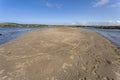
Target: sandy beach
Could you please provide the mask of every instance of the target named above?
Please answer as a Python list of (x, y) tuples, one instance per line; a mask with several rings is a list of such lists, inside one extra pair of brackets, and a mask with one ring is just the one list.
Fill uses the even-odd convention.
[(67, 28), (51, 28), (44, 30), (37, 30), (26, 33), (17, 38), (6, 43), (0, 45), (0, 80), (120, 80), (120, 53), (116, 46), (112, 44), (109, 40), (106, 39), (102, 36), (97, 33), (91, 31), (87, 31), (81, 30), (77, 28), (69, 28), (65, 27)]

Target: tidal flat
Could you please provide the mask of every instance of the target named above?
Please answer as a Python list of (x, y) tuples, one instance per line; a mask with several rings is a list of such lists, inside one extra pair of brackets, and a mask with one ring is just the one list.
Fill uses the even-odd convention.
[(116, 46), (114, 45), (108, 40), (104, 37), (97, 33), (92, 31), (79, 29), (77, 28), (71, 28), (64, 27), (60, 28), (50, 28), (43, 30), (37, 30), (31, 31), (22, 35), (15, 39), (11, 40), (10, 41), (0, 45), (0, 80), (119, 80), (120, 78), (120, 70), (119, 65), (120, 67), (120, 55), (117, 54), (120, 53), (120, 52), (116, 51)]

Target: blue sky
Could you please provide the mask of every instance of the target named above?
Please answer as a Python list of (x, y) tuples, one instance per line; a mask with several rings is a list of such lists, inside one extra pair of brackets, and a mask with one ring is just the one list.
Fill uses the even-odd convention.
[(87, 24), (107, 24), (105, 23), (114, 24), (120, 24), (120, 0), (0, 0), (0, 22), (9, 22), (26, 23), (34, 23), (51, 24)]

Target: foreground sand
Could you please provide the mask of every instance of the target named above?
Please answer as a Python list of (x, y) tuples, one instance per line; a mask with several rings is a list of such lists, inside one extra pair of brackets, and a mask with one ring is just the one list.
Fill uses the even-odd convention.
[(4, 44), (0, 45), (0, 80), (120, 80), (120, 57), (120, 53), (116, 48), (115, 46), (111, 44), (108, 40), (96, 33), (89, 31), (83, 31), (79, 29), (75, 28), (50, 28), (52, 29), (33, 31), (25, 34), (16, 39)]

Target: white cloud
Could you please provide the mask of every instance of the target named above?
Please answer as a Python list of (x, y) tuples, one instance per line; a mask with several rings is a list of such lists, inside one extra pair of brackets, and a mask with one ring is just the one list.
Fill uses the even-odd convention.
[(98, 25), (109, 26), (113, 26), (111, 25), (115, 26), (119, 26), (118, 25), (120, 26), (120, 20), (115, 20), (113, 21), (112, 19), (111, 21), (99, 22), (86, 22), (88, 21), (84, 22), (74, 22), (70, 25)]
[(46, 2), (46, 6), (49, 7), (58, 8), (60, 8), (64, 5), (55, 3)]
[(120, 20), (115, 21), (119, 24), (120, 24)]
[(46, 6), (49, 7), (53, 7), (53, 4), (52, 4), (48, 2), (46, 2)]
[(90, 23), (88, 22), (80, 22), (81, 25), (88, 25)]
[(70, 24), (72, 25), (89, 25), (89, 22), (74, 22), (72, 23)]
[(89, 23), (87, 22), (75, 22), (71, 23), (71, 25), (87, 25)]
[(70, 24), (72, 25), (76, 25), (78, 23), (74, 22), (72, 23)]
[(120, 7), (120, 2), (118, 2), (116, 3), (111, 5), (111, 7)]
[(64, 5), (61, 4), (57, 4), (55, 6), (58, 8), (60, 8)]
[(115, 20), (117, 21), (109, 21), (108, 24), (111, 25), (120, 25), (120, 20)]
[(99, 0), (96, 2), (95, 3), (93, 6), (94, 7), (99, 7), (104, 5), (108, 3), (109, 3), (110, 0)]

